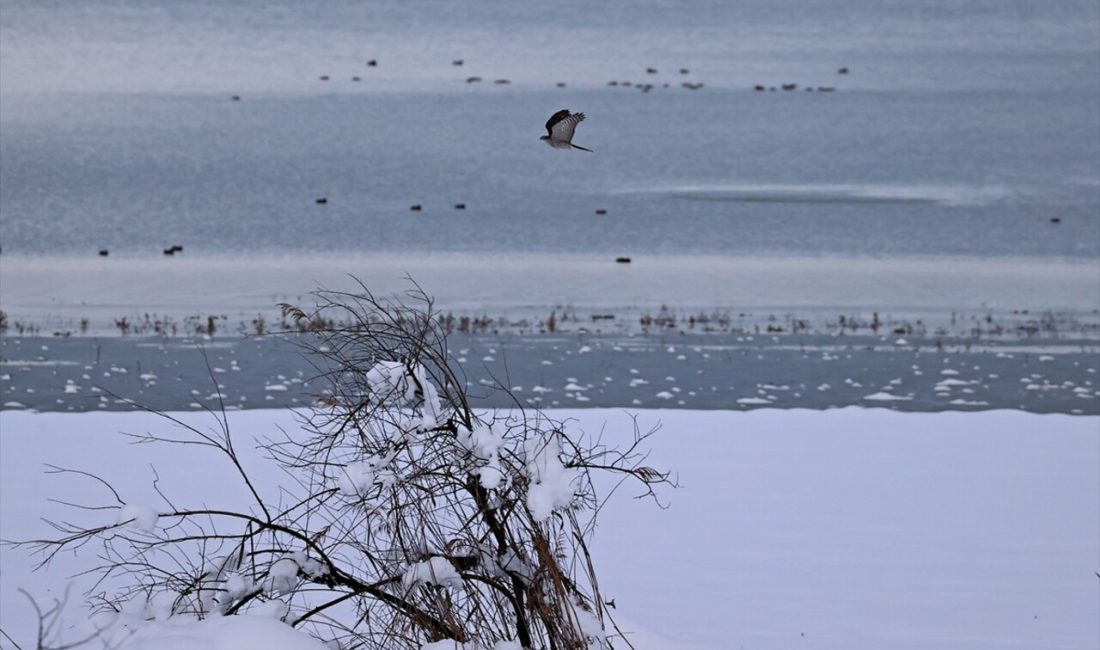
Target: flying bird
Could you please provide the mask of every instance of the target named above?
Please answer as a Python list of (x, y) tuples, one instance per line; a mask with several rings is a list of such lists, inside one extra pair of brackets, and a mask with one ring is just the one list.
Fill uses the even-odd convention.
[(585, 115), (581, 113), (572, 113), (567, 109), (562, 109), (550, 117), (546, 124), (548, 134), (540, 137), (540, 140), (545, 141), (550, 147), (561, 149), (579, 149), (585, 151), (592, 152), (592, 150), (571, 143), (577, 125), (585, 119)]

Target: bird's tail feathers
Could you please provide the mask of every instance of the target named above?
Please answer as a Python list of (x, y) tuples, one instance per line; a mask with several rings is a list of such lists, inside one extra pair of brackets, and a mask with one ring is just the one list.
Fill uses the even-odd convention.
[(594, 152), (590, 149), (573, 144), (570, 145), (575, 149), (577, 149), (589, 152)]

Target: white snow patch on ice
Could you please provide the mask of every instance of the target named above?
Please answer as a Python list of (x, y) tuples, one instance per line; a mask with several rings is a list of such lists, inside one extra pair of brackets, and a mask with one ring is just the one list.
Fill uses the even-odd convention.
[(912, 399), (913, 397), (897, 395), (887, 392), (877, 392), (866, 396), (861, 399), (869, 401), (907, 401)]

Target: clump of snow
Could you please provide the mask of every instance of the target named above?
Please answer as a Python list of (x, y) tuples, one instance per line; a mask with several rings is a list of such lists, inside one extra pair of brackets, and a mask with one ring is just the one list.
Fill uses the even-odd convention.
[(396, 398), (403, 398), (407, 387), (405, 367), (403, 363), (395, 361), (382, 361), (375, 364), (366, 374), (366, 381), (371, 394), (382, 403), (394, 402)]
[(536, 520), (545, 521), (555, 509), (565, 507), (571, 504), (575, 496), (574, 484), (580, 480), (580, 473), (573, 469), (566, 468), (561, 459), (561, 442), (556, 438), (552, 438), (543, 444), (536, 441), (537, 448), (528, 450), (527, 474), (530, 480), (527, 496), (527, 506)]
[(227, 578), (224, 586), (225, 594), (229, 600), (236, 600), (250, 593), (256, 589), (256, 585), (250, 580), (239, 574), (234, 573)]
[(154, 532), (159, 516), (154, 508), (143, 504), (131, 503), (123, 506), (120, 511), (116, 523), (120, 525), (129, 523), (133, 527), (148, 533)]
[(269, 568), (267, 578), (263, 584), (264, 591), (268, 593), (290, 593), (297, 584), (299, 565), (293, 556), (287, 555), (273, 562)]
[[(374, 365), (366, 375), (367, 390), (379, 404), (397, 409), (411, 407), (420, 411), (419, 419), (410, 413), (400, 418), (402, 423), (394, 433), (399, 438), (414, 432), (435, 429), (445, 416), (438, 390), (429, 379), (427, 371), (422, 365), (407, 366), (399, 362), (382, 361)], [(370, 494), (376, 485), (386, 486), (391, 485), (397, 480), (392, 471), (386, 469), (396, 455), (396, 450), (390, 450), (345, 466), (338, 480), (338, 491), (345, 496), (365, 498)]]
[(522, 646), (515, 642), (509, 641), (498, 641), (492, 647), (471, 645), (448, 639), (429, 643), (421, 646), (420, 650), (523, 650)]
[[(421, 409), (422, 413), (420, 428), (427, 430), (436, 428), (442, 415), (442, 407), (436, 387), (431, 383), (423, 366), (414, 366), (412, 374), (417, 384), (420, 388)], [(414, 386), (413, 398), (417, 397)]]
[(503, 437), (493, 431), (490, 425), (476, 427), (473, 432), (460, 432), (458, 438), (459, 444), (485, 464), (478, 469), (479, 481), (484, 488), (488, 490), (496, 489), (500, 484), (503, 478), (503, 471), (500, 466), (499, 451), (504, 444)]
[(367, 497), (377, 484), (390, 484), (394, 479), (393, 475), (385, 469), (397, 455), (394, 449), (388, 453), (369, 457), (361, 462), (351, 463), (344, 467), (338, 482), (338, 489), (342, 495), (350, 497)]
[(462, 581), (460, 576), (452, 564), (445, 558), (436, 556), (424, 561), (415, 563), (411, 565), (402, 578), (404, 584), (407, 588), (420, 584), (432, 584), (447, 587), (461, 587)]
[(572, 613), (575, 619), (578, 629), (584, 637), (587, 644), (590, 649), (601, 648), (608, 648), (607, 636), (603, 625), (597, 617), (590, 611), (584, 607), (578, 602)]
[[(138, 615), (117, 613), (107, 625), (101, 627), (103, 646), (123, 650), (271, 650), (327, 650), (326, 646), (318, 640), (273, 617), (252, 615), (253, 608), (248, 615), (209, 617), (201, 621), (190, 617), (176, 616), (166, 620), (148, 621)], [(285, 604), (278, 601), (270, 601), (278, 604), (285, 608)]]
[(289, 612), (289, 606), (281, 600), (276, 599), (273, 599), (252, 605), (248, 610), (250, 615), (263, 617), (283, 621)]

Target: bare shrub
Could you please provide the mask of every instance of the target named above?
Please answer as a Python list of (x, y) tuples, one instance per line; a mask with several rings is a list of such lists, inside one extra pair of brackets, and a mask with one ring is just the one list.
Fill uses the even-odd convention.
[(187, 435), (172, 437), (151, 433), (139, 436), (140, 441), (203, 446), (227, 458), (255, 502), (249, 510), (187, 505), (163, 495), (166, 507), (156, 510), (127, 503), (104, 478), (78, 471), (106, 489), (112, 503), (84, 507), (118, 509), (118, 519), (95, 529), (54, 522), (59, 537), (19, 543), (43, 553), (43, 567), (60, 551), (101, 544), (102, 578), (122, 577), (125, 585), (107, 604), (113, 610), (124, 600), (169, 594), (173, 615), (227, 615), (262, 608), (345, 648), (413, 649), (429, 642), (451, 639), (469, 649), (489, 648), (503, 640), (528, 648), (571, 650), (630, 646), (616, 628), (600, 588), (589, 542), (603, 501), (624, 481), (634, 482), (642, 496), (656, 499), (655, 488), (671, 484), (668, 474), (645, 466), (644, 441), (655, 432), (635, 428), (633, 438), (616, 448), (516, 403), (513, 409), (478, 414), (469, 406), (460, 369), (450, 361), (445, 332), (428, 297), (418, 289), (391, 299), (378, 299), (364, 288), (358, 293), (318, 292), (316, 309), (283, 305), (284, 318), (295, 332), (318, 323), (346, 323), (302, 337), (328, 387), (302, 419), (303, 431), (264, 440), (261, 448), (296, 481), (276, 495), (264, 495), (243, 467), (224, 411), (212, 409), (219, 426), (208, 431), (183, 424)]

